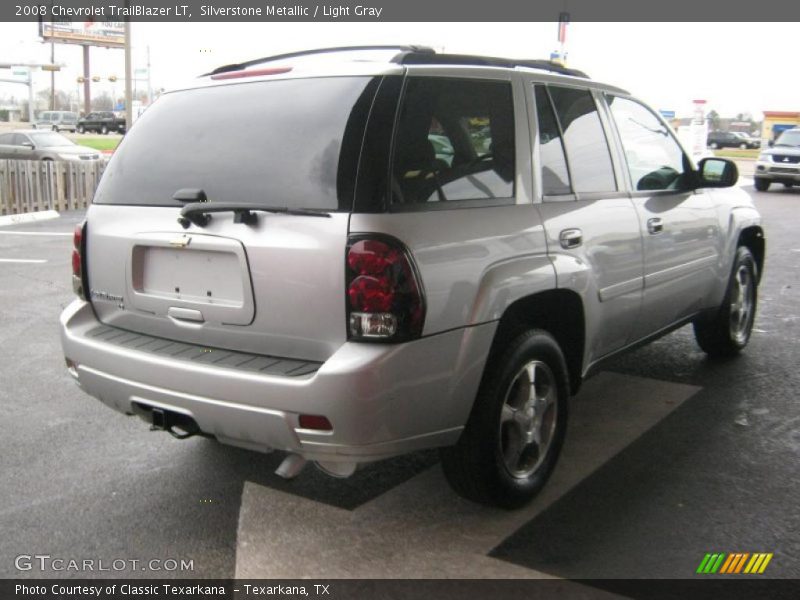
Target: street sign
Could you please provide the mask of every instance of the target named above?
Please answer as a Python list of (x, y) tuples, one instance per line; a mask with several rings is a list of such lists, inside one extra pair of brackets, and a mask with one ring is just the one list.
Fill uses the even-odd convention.
[(12, 75), (15, 77), (28, 77), (29, 73), (29, 68), (22, 66), (12, 66)]
[(663, 118), (668, 119), (674, 119), (676, 114), (674, 110), (659, 110), (659, 111)]

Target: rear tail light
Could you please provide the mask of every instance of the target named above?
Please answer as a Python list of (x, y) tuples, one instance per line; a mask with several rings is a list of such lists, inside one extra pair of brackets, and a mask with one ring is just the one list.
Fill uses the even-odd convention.
[(72, 264), (72, 277), (73, 289), (77, 296), (82, 299), (86, 300), (85, 285), (84, 259), (85, 251), (85, 241), (86, 223), (85, 221), (75, 227), (73, 238), (73, 247), (71, 260)]
[(350, 339), (366, 341), (403, 341), (420, 337), (424, 323), (425, 307), (421, 284), (409, 252), (401, 242), (388, 236), (363, 236), (350, 239), (347, 251), (347, 279), (348, 333)]

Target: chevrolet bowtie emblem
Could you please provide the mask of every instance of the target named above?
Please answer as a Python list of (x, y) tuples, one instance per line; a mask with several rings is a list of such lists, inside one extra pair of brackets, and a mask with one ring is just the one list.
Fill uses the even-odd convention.
[(790, 162), (790, 159), (787, 157), (786, 156), (783, 160), (783, 162)]
[(183, 236), (181, 237), (170, 240), (169, 244), (174, 247), (180, 248), (184, 248), (190, 244), (192, 238), (188, 236)]

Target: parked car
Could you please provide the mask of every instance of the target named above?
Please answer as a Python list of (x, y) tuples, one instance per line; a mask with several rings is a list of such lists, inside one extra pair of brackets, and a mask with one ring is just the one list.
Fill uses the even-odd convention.
[(16, 130), (12, 132), (0, 133), (0, 159), (56, 161), (60, 160), (73, 161), (95, 161), (100, 159), (100, 153), (92, 148), (78, 145), (59, 133), (30, 129), (32, 130)]
[(800, 128), (793, 128), (782, 132), (774, 143), (770, 142), (770, 147), (761, 152), (756, 162), (754, 177), (754, 187), (759, 191), (767, 191), (772, 183), (780, 183), (787, 187), (792, 187), (800, 184)]
[(729, 148), (752, 149), (760, 147), (760, 140), (756, 140), (740, 132), (726, 132), (719, 131), (709, 133), (707, 137), (707, 146), (712, 149), (725, 148)]
[(76, 131), (78, 117), (78, 113), (67, 111), (45, 111), (40, 113), (32, 127), (36, 129), (46, 129), (58, 132), (64, 130), (72, 132)]
[(102, 134), (106, 134), (110, 132), (125, 133), (126, 129), (126, 123), (125, 118), (117, 115), (111, 111), (99, 111), (92, 112), (78, 120), (77, 125), (77, 130), (79, 133), (90, 132), (98, 132)]
[[(753, 325), (765, 246), (760, 217), (748, 193), (736, 187), (737, 165), (723, 158), (706, 158), (695, 166), (660, 115), (625, 91), (548, 62), (441, 54), (417, 46), (369, 52), (339, 50), (316, 66), (314, 52), (261, 59), (216, 69), (187, 89), (166, 93), (142, 116), (108, 164), (84, 223), (75, 230), (72, 266), (76, 298), (61, 315), (62, 341), (68, 371), (83, 390), (113, 409), (183, 438), (197, 433), (250, 450), (287, 452), (277, 474), (293, 478), (308, 460), (336, 477), (350, 476), (359, 464), (425, 448), (440, 448), (445, 475), (457, 492), (475, 501), (506, 507), (522, 506), (542, 488), (554, 468), (565, 435), (570, 396), (610, 358), (691, 322), (700, 347), (711, 356), (733, 356), (747, 345)], [(486, 128), (478, 145), (471, 136), (471, 122)]]

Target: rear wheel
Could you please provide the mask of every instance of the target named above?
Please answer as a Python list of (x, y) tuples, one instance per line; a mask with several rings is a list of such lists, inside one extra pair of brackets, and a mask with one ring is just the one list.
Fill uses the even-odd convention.
[(743, 350), (749, 341), (754, 321), (757, 303), (757, 266), (754, 258), (748, 247), (740, 246), (737, 250), (733, 269), (723, 303), (713, 316), (700, 319), (694, 322), (695, 337), (700, 347), (710, 356), (716, 357), (725, 356), (733, 356)]
[(748, 149), (748, 145), (745, 143), (741, 143), (739, 146), (739, 148), (743, 150)]
[(108, 134), (108, 128), (106, 125), (102, 125), (100, 131), (100, 133), (104, 135)]
[(768, 190), (770, 186), (770, 182), (768, 179), (760, 178), (754, 178), (754, 186), (756, 190), (764, 192)]
[(59, 127), (57, 125), (53, 125), (52, 128), (53, 131), (55, 132), (59, 132)]
[(709, 148), (714, 149), (718, 149), (719, 147), (718, 143), (716, 142), (710, 142), (712, 143), (708, 144)]
[(82, 125), (81, 125), (77, 127), (77, 131), (82, 134), (85, 133), (85, 127)]
[(471, 415), (457, 444), (441, 451), (443, 468), (448, 481), (459, 494), (476, 502), (506, 508), (517, 508), (531, 500), (543, 487), (555, 466), (563, 441), (567, 423), (568, 387), (567, 368), (561, 348), (550, 334), (541, 330), (531, 330), (519, 336), (488, 363)]

